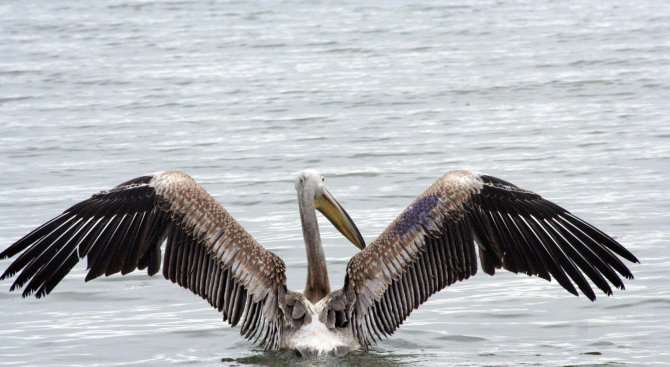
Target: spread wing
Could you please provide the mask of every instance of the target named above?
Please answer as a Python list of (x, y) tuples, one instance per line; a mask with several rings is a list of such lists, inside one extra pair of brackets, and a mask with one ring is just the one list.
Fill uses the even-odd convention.
[(87, 281), (103, 275), (119, 273), (125, 274), (137, 269), (147, 269), (149, 276), (157, 273), (161, 266), (161, 245), (167, 239), (163, 261), (163, 276), (202, 297), (223, 314), (223, 320), (234, 326), (244, 317), (241, 334), (269, 349), (278, 349), (282, 330), (282, 308), (278, 301), (283, 299), (286, 292), (285, 264), (278, 256), (266, 250), (210, 195), (190, 177), (180, 172), (166, 171), (136, 178), (103, 192), (75, 205), (33, 231), (0, 253), (0, 259), (19, 255), (0, 277), (1, 280), (19, 273), (10, 290), (22, 288), (24, 298), (34, 293), (37, 298), (47, 295), (55, 287), (80, 259), (87, 257)]
[(409, 314), (432, 295), (447, 286), (474, 275), (477, 270), (477, 251), (483, 271), (493, 276), (495, 269), (503, 268), (512, 272), (538, 276), (548, 280), (553, 278), (570, 293), (578, 294), (576, 287), (591, 300), (595, 300), (595, 294), (587, 278), (607, 295), (613, 294), (610, 285), (623, 289), (624, 285), (619, 275), (628, 278), (634, 277), (619, 257), (637, 263), (635, 256), (606, 234), (557, 205), (536, 194), (494, 177), (467, 171), (451, 171), (437, 181), (422, 194), (369, 246), (349, 261), (344, 288), (333, 293), (328, 312), (329, 326), (349, 327), (362, 345), (367, 345), (393, 333)]

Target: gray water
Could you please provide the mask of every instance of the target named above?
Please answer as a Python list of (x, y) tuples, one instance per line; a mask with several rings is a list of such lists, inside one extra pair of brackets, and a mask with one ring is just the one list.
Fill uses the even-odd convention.
[[(338, 359), (299, 360), (290, 353), (264, 353), (245, 342), (202, 300), (157, 276), (151, 278), (139, 272), (85, 283), (82, 263), (45, 300), (25, 299), (8, 291), (10, 281), (0, 281), (0, 365), (314, 365), (426, 366), (571, 365), (670, 365), (670, 292), (668, 243), (670, 239), (670, 6), (665, 2), (439, 2), (416, 4), (410, 1), (334, 2), (157, 2), (118, 0), (114, 1), (3, 1), (0, 11), (0, 250), (38, 225), (91, 194), (147, 172), (168, 169), (184, 170), (201, 183), (267, 248), (279, 254), (288, 265), (288, 287), (298, 290), (304, 286), (306, 267), (293, 181), (294, 174), (308, 167), (322, 170), (329, 188), (356, 221), (367, 242), (373, 240), (412, 199), (446, 171), (459, 168), (481, 170), (540, 193), (616, 237), (639, 257), (642, 264), (630, 266), (636, 278), (611, 297), (600, 295), (596, 303), (569, 294), (553, 282), (502, 272), (493, 277), (482, 274), (438, 293), (411, 315), (396, 334), (367, 352)], [(332, 285), (342, 285), (346, 263), (357, 250), (321, 219)]]

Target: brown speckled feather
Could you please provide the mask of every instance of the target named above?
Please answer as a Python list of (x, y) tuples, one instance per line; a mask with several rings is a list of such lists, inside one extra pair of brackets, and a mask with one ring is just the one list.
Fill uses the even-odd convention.
[[(332, 293), (328, 311), (335, 327), (349, 328), (362, 345), (370, 345), (382, 337), (392, 334), (409, 314), (433, 294), (447, 286), (475, 274), (477, 270), (477, 248), (483, 271), (492, 275), (501, 267), (513, 272), (539, 276), (548, 280), (554, 277), (561, 286), (576, 295), (577, 291), (572, 282), (592, 301), (596, 297), (586, 277), (606, 294), (613, 293), (608, 283), (620, 288), (625, 287), (617, 274), (632, 279), (632, 275), (619, 256), (636, 263), (636, 257), (610, 237), (557, 205), (542, 198), (538, 195), (497, 178), (468, 171), (451, 171), (438, 180), (423, 193), (369, 246), (350, 260), (343, 289)], [(346, 304), (346, 309), (342, 310), (341, 304)]]
[(241, 332), (248, 339), (253, 339), (267, 349), (279, 348), (284, 323), (282, 310), (286, 288), (285, 264), (278, 256), (266, 250), (210, 195), (189, 176), (180, 172), (166, 171), (136, 178), (107, 191), (102, 192), (72, 207), (27, 235), (0, 253), (0, 259), (20, 254), (0, 278), (1, 279), (20, 273), (12, 286), (12, 290), (24, 287), (23, 297), (34, 293), (38, 297), (48, 294), (82, 257), (87, 257), (88, 272), (87, 281), (104, 274), (127, 273), (136, 269), (146, 269), (151, 276), (161, 268), (161, 244), (167, 239), (163, 261), (163, 273), (166, 278), (198, 294), (223, 313), (223, 318), (234, 326), (244, 317)]

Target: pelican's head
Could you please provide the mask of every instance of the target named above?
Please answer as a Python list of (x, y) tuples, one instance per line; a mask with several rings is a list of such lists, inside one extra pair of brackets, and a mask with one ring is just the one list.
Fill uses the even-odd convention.
[(295, 181), (295, 187), (300, 195), (307, 195), (309, 200), (313, 198), (314, 208), (318, 210), (350, 241), (360, 249), (365, 249), (365, 241), (354, 223), (342, 206), (337, 202), (324, 185), (324, 178), (317, 170), (311, 169), (307, 169), (299, 174)]

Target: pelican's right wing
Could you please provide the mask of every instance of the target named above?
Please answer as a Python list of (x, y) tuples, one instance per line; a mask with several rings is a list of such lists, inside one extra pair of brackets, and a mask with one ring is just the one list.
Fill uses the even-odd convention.
[(538, 276), (548, 280), (552, 277), (570, 293), (578, 294), (573, 283), (590, 299), (594, 301), (595, 295), (586, 277), (607, 294), (613, 293), (608, 283), (620, 288), (625, 287), (616, 272), (627, 278), (632, 278), (632, 274), (618, 256), (637, 263), (635, 256), (609, 236), (557, 205), (536, 194), (494, 177), (468, 171), (451, 171), (438, 180), (422, 194), (369, 246), (349, 261), (344, 288), (332, 293), (327, 315), (329, 327), (348, 327), (362, 345), (369, 345), (382, 336), (392, 334), (408, 315), (433, 294), (447, 286), (475, 274), (477, 270), (477, 247), (482, 268), (487, 273), (493, 275), (496, 268), (504, 268), (512, 272)]
[(0, 253), (0, 259), (19, 255), (0, 277), (0, 281), (21, 272), (10, 289), (14, 290), (25, 286), (23, 297), (34, 293), (37, 298), (47, 295), (82, 257), (87, 257), (88, 268), (87, 281), (99, 276), (148, 268), (148, 274), (153, 275), (161, 268), (161, 244), (167, 239), (163, 264), (163, 273), (166, 278), (200, 295), (223, 314), (223, 319), (235, 326), (244, 315), (241, 334), (269, 349), (278, 349), (283, 328), (283, 303), (286, 292), (285, 264), (278, 256), (266, 250), (210, 195), (188, 175), (174, 171), (165, 171), (133, 179), (75, 205), (30, 233)]

